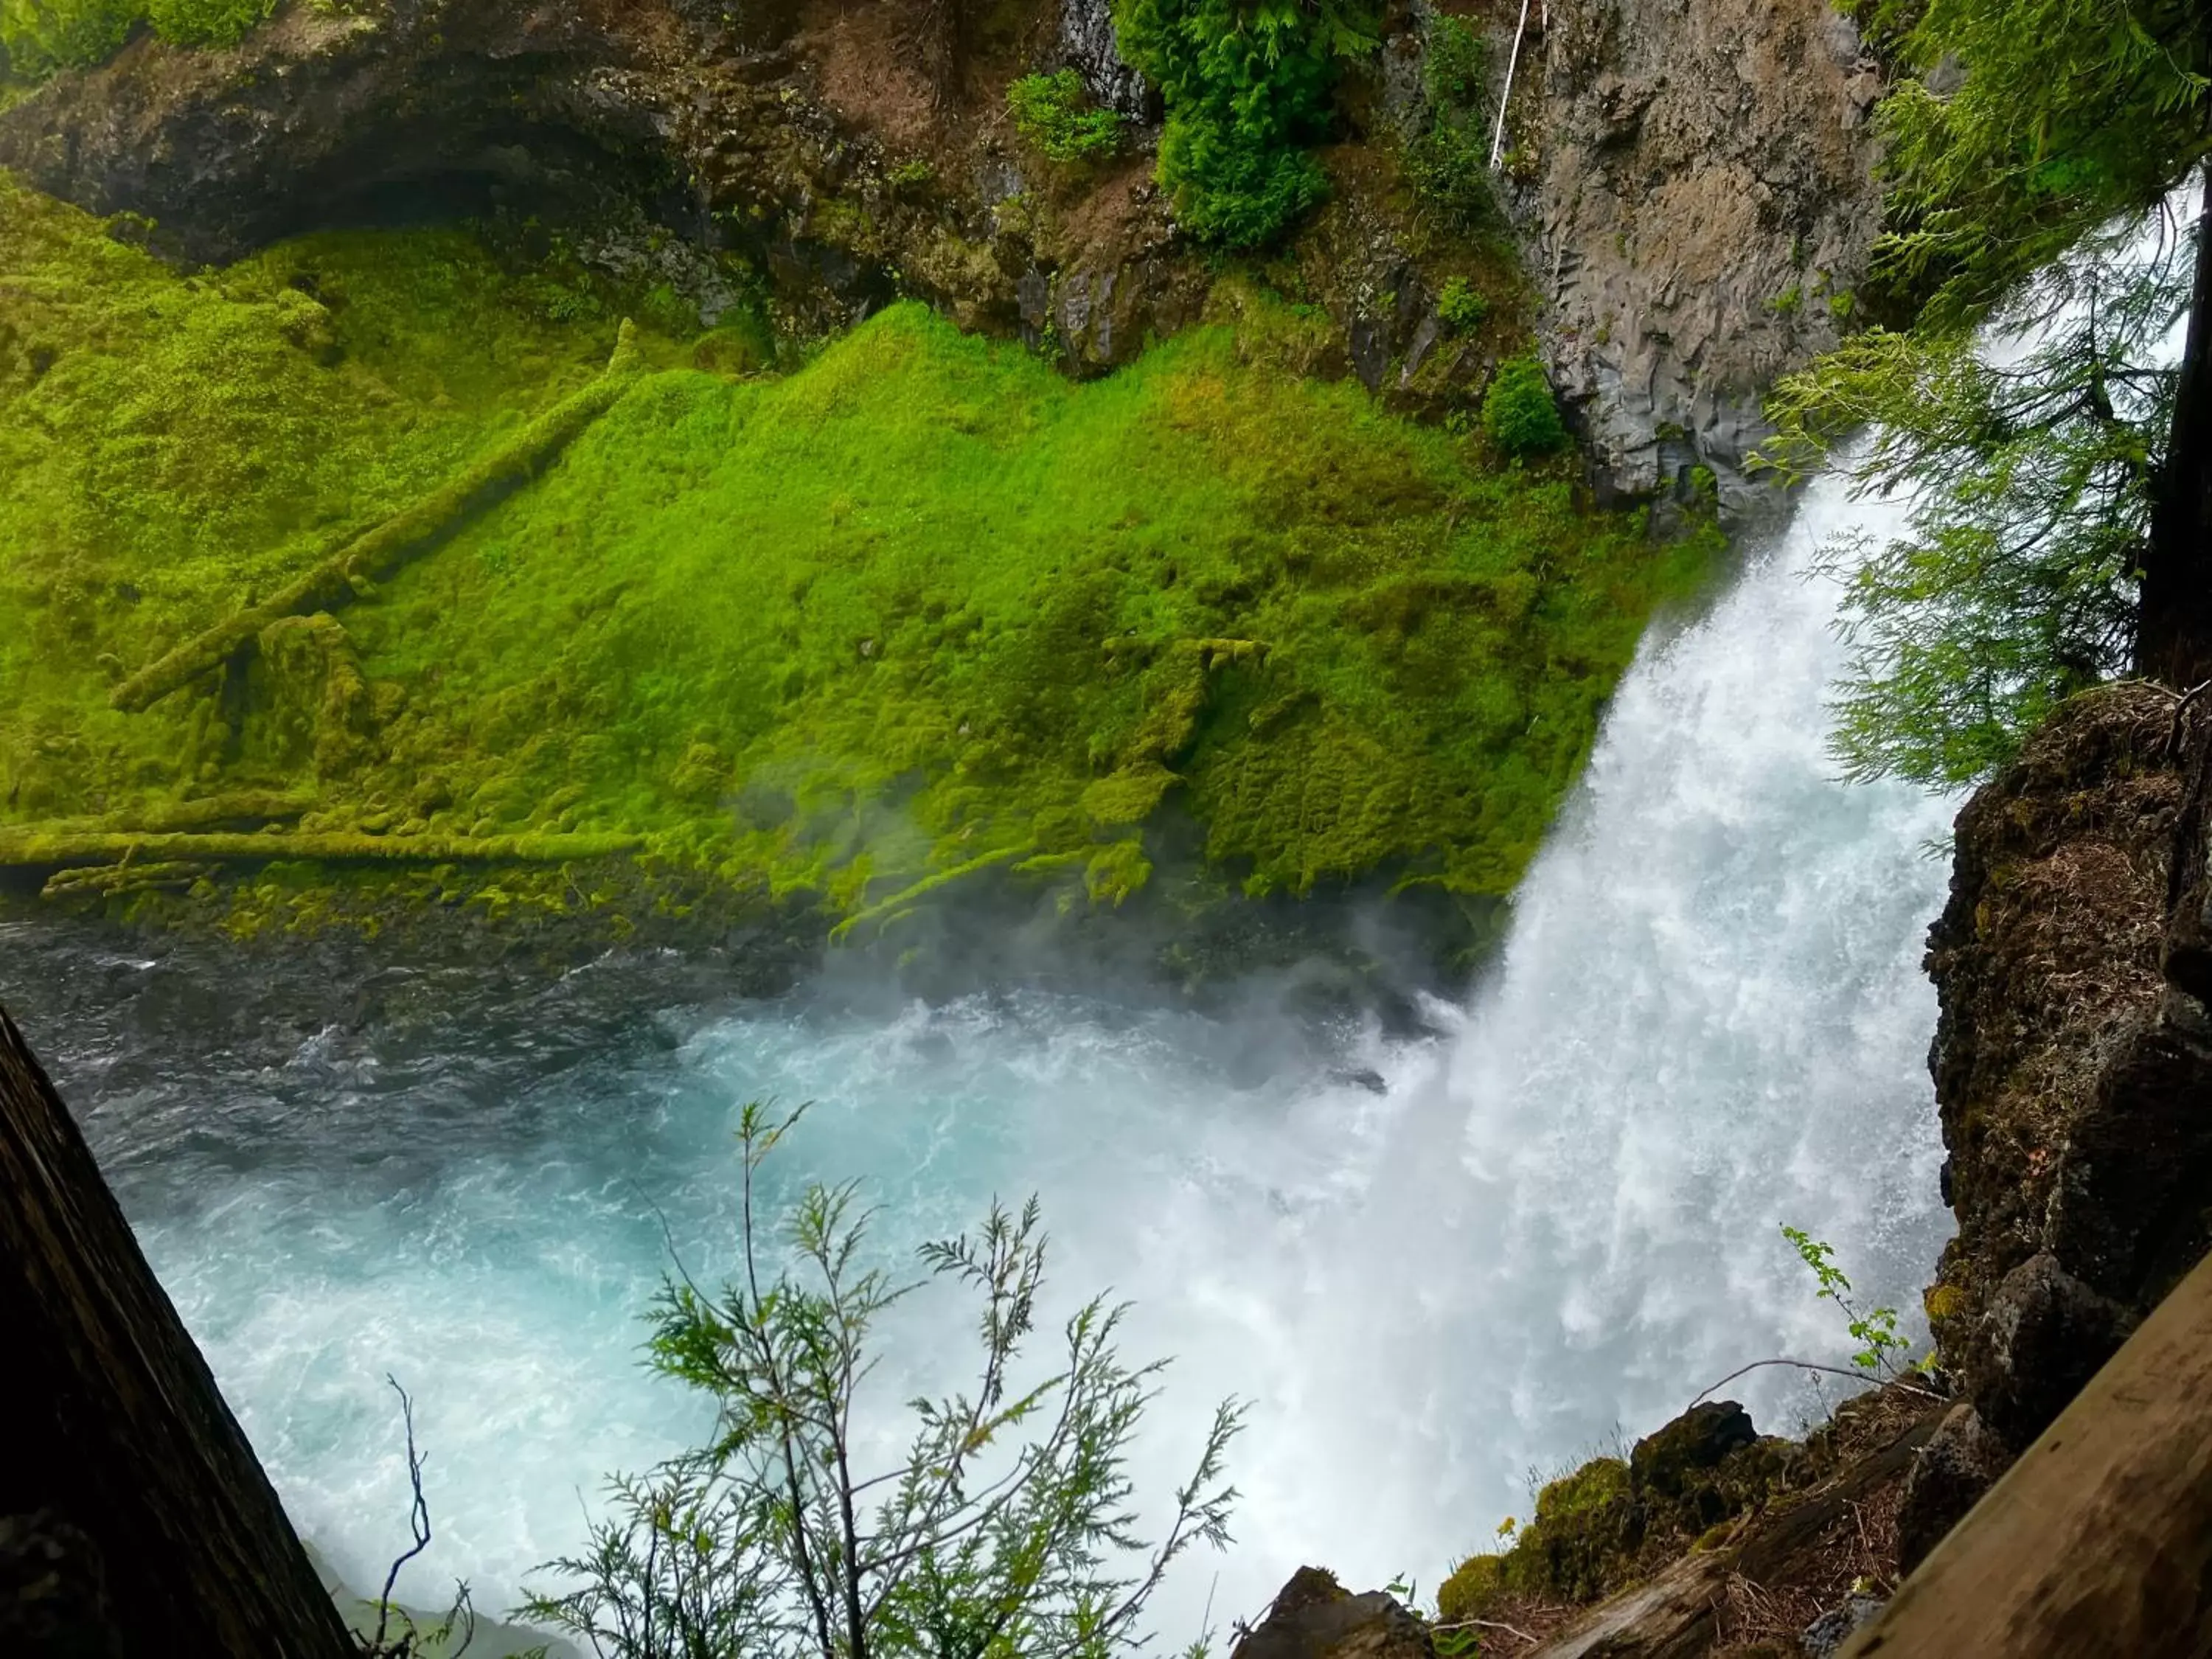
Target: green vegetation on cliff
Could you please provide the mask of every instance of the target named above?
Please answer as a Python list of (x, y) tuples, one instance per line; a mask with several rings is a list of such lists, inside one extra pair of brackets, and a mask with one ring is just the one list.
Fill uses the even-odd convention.
[(231, 46), (274, 11), (276, 0), (0, 0), (0, 76), (39, 76), (58, 69), (100, 62), (113, 53), (141, 23), (148, 23), (162, 39), (185, 46)]
[[(78, 214), (0, 180), (0, 608), (20, 622), (0, 635), (0, 846), (39, 833), (100, 836), (191, 818), (194, 802), (272, 792), (293, 801), (300, 850), (365, 837), (560, 858), (562, 836), (642, 837), (651, 866), (884, 921), (922, 892), (985, 869), (1113, 903), (1145, 884), (1163, 851), (1188, 848), (1255, 894), (1378, 874), (1471, 895), (1507, 892), (1534, 848), (1655, 601), (1693, 580), (1703, 544), (1655, 550), (1634, 519), (1580, 507), (1568, 473), (1498, 463), (1481, 444), (1388, 417), (1357, 385), (1313, 383), (1272, 366), (1265, 326), (1198, 328), (1103, 382), (1074, 386), (1019, 349), (965, 337), (917, 305), (896, 306), (784, 376), (711, 374), (738, 320), (692, 343), (642, 330), (626, 387), (538, 473), (432, 527), (419, 506), (549, 428), (594, 382), (613, 343), (612, 300), (575, 271), (505, 263), (458, 230), (325, 235), (284, 245), (228, 270), (181, 277)], [(245, 613), (220, 639), (238, 653), (169, 691), (147, 667)], [(371, 579), (335, 554), (404, 513), (414, 551)], [(161, 856), (189, 866), (192, 838), (176, 833)], [(548, 902), (586, 896), (547, 875)]]
[[(2200, 201), (2193, 228), (2181, 220), (2180, 185), (2212, 184), (2212, 7), (2203, 0), (2150, 0), (2119, 7), (2091, 0), (1858, 0), (1852, 9), (1906, 71), (1881, 105), (1887, 219), (1863, 297), (1881, 322), (1777, 387), (1769, 459), (1792, 471), (1833, 466), (1867, 492), (1911, 492), (1908, 532), (1882, 545), (1837, 550), (1854, 660), (1840, 703), (1837, 749), (1855, 776), (1894, 774), (1940, 787), (1976, 781), (2005, 765), (2057, 702), (2101, 680), (2132, 672), (2184, 689), (2212, 676), (2212, 275), (2204, 256), (2212, 216)], [(1976, 330), (2028, 336), (1990, 349)], [(1872, 428), (1864, 444), (1844, 447), (1845, 434)]]
[(1326, 137), (1334, 116), (1333, 94), (1342, 61), (1374, 52), (1378, 17), (1369, 0), (1318, 0), (1285, 5), (1278, 0), (1115, 0), (1114, 12), (1121, 53), (1162, 92), (1167, 115), (1160, 142), (1159, 180), (1174, 198), (1178, 218), (1199, 240), (1236, 250), (1258, 247), (1271, 242), (1328, 193), (1326, 174), (1306, 147)]

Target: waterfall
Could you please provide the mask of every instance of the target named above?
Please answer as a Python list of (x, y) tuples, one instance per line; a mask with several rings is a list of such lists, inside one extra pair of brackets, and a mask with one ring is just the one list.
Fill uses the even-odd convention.
[[(886, 1250), (957, 1229), (993, 1195), (1040, 1194), (1054, 1242), (1056, 1309), (1106, 1285), (1135, 1301), (1127, 1351), (1177, 1356), (1133, 1468), (1147, 1494), (1172, 1484), (1220, 1395), (1252, 1402), (1231, 1471), (1243, 1492), (1231, 1555), (1189, 1561), (1156, 1606), (1164, 1638), (1255, 1613), (1292, 1567), (1316, 1560), (1366, 1586), (1408, 1572), (1425, 1584), (1528, 1504), (1527, 1480), (1651, 1429), (1737, 1364), (1784, 1352), (1833, 1363), (1847, 1344), (1776, 1230), (1785, 1221), (1832, 1241), (1861, 1288), (1910, 1312), (1945, 1231), (1925, 1050), (1936, 1011), (1917, 958), (1946, 872), (1926, 852), (1951, 808), (1906, 789), (1841, 786), (1823, 750), (1833, 592), (1804, 574), (1813, 544), (1836, 524), (1881, 525), (1826, 483), (1702, 617), (1654, 633), (1620, 689), (1586, 774), (1524, 884), (1503, 958), (1464, 1006), (1431, 1011), (1445, 1037), (1411, 1042), (1350, 1030), (1321, 1061), (1264, 1011), (1231, 1020), (1038, 991), (873, 1012), (807, 999), (718, 1006), (618, 959), (505, 1003), (479, 985), (391, 970), (362, 990), (364, 1017), (276, 1055), (149, 1041), (160, 1010), (223, 1006), (222, 967), (92, 957), (8, 990), (35, 1003), (42, 985), (99, 988), (53, 1053), (149, 1250), (301, 1526), (357, 1584), (376, 1582), (403, 1532), (406, 1485), (386, 1372), (414, 1393), (439, 1538), (401, 1589), (425, 1602), (458, 1575), (498, 1609), (537, 1563), (575, 1547), (605, 1472), (645, 1467), (703, 1431), (700, 1404), (638, 1369), (639, 1318), (675, 1244), (696, 1274), (729, 1262), (734, 1108), (755, 1096), (817, 1102), (781, 1174), (866, 1180)], [(875, 1407), (872, 1449), (888, 1452), (911, 1393), (957, 1382), (969, 1321), (913, 1303)], [(1802, 1380), (1763, 1371), (1735, 1389), (1771, 1431), (1820, 1406)]]

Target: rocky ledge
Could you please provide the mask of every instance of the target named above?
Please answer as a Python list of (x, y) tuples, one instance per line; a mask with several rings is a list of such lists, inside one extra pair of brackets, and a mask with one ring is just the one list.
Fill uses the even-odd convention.
[[(902, 293), (926, 298), (966, 328), (1027, 337), (1080, 373), (1115, 366), (1203, 313), (1224, 266), (1182, 234), (1151, 178), (1158, 108), (1117, 57), (1103, 0), (1033, 0), (995, 9), (960, 73), (931, 72), (923, 0), (787, 0), (732, 8), (709, 0), (384, 0), (348, 9), (291, 4), (231, 51), (182, 51), (143, 35), (100, 69), (61, 76), (0, 112), (0, 166), (82, 207), (150, 219), (156, 244), (192, 260), (227, 259), (284, 234), (342, 223), (503, 208), (569, 224), (586, 256), (671, 285), (712, 314), (747, 283), (764, 282), (786, 323), (805, 332), (842, 327)], [(1401, 165), (1407, 122), (1419, 119), (1423, 52), (1437, 10), (1468, 12), (1489, 41), (1491, 102), (1515, 53), (1515, 9), (1392, 0), (1378, 58), (1345, 88), (1345, 141), (1323, 153), (1335, 195), (1263, 274), (1324, 308), (1334, 335), (1307, 368), (1358, 378), (1401, 406), (1440, 414), (1465, 404), (1533, 324), (1590, 443), (1597, 483), (1616, 495), (1691, 489), (1696, 465), (1716, 470), (1726, 502), (1752, 499), (1737, 468), (1758, 436), (1760, 388), (1834, 339), (1877, 216), (1863, 116), (1876, 84), (1850, 27), (1817, 0), (1691, 7), (1677, 0), (1623, 0), (1533, 17), (1516, 79), (1500, 187), (1521, 222), (1528, 281), (1494, 242), (1439, 234), (1409, 198)], [(1071, 169), (1045, 164), (1011, 130), (1004, 90), (1014, 75), (1066, 64), (1102, 99), (1133, 117), (1133, 143), (1118, 161)], [(1460, 337), (1437, 315), (1443, 283), (1473, 272), (1495, 290), (1492, 327)]]

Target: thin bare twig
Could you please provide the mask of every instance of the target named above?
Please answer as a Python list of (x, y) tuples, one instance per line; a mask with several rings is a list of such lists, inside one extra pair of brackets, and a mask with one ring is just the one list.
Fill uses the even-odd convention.
[(1537, 1637), (1507, 1623), (1480, 1619), (1468, 1619), (1452, 1622), (1431, 1626), (1432, 1632), (1447, 1632), (1464, 1629), (1476, 1628), (1502, 1631), (1532, 1646), (1539, 1641)]
[(387, 1374), (386, 1382), (399, 1396), (402, 1406), (410, 1492), (410, 1524), (412, 1545), (392, 1561), (379, 1601), (377, 1630), (370, 1652), (384, 1655), (392, 1597), (398, 1578), (405, 1565), (422, 1553), (432, 1540), (430, 1516), (421, 1477), (424, 1459), (418, 1450), (413, 1419), (411, 1398), (393, 1376)]
[(1741, 1367), (1699, 1392), (1685, 1409), (1693, 1408), (1721, 1388), (1753, 1370), (1768, 1367), (1782, 1366), (1844, 1377), (1878, 1385), (1884, 1382), (1929, 1400), (1941, 1401), (1946, 1396), (1897, 1378), (1882, 1379), (1862, 1370), (1854, 1370), (1785, 1358), (1762, 1359)]

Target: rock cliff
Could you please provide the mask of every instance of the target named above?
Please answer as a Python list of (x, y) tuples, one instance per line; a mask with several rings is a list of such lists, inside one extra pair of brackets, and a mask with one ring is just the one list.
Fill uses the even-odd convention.
[(1932, 1330), (1964, 1396), (1917, 1472), (1906, 1517), (1908, 1559), (1923, 1553), (2008, 1462), (2045, 1427), (2212, 1242), (2212, 919), (2208, 911), (2208, 792), (2212, 790), (2212, 720), (2161, 689), (2136, 684), (2083, 696), (2061, 708), (2008, 772), (1979, 792), (1960, 816), (1951, 899), (1932, 933), (1929, 963), (1942, 1009), (1931, 1059), (1948, 1154), (1944, 1182), (1960, 1224), (1926, 1300)]
[[(155, 221), (156, 244), (195, 261), (228, 258), (288, 233), (341, 223), (504, 208), (565, 225), (587, 255), (665, 281), (714, 315), (744, 281), (764, 281), (787, 324), (805, 333), (843, 326), (900, 293), (924, 297), (967, 328), (1028, 337), (1080, 372), (1114, 366), (1202, 314), (1220, 269), (1180, 233), (1151, 175), (1158, 102), (1119, 58), (1105, 0), (1044, 0), (989, 9), (951, 79), (931, 72), (925, 0), (764, 0), (732, 8), (697, 0), (392, 0), (343, 11), (292, 4), (232, 51), (181, 51), (143, 35), (102, 68), (59, 76), (0, 113), (0, 162), (42, 190), (101, 213), (131, 212)], [(1719, 471), (1727, 500), (1748, 499), (1735, 470), (1756, 435), (1759, 387), (1828, 342), (1863, 259), (1875, 212), (1863, 115), (1876, 86), (1850, 29), (1817, 0), (1562, 3), (1523, 52), (1507, 157), (1534, 295), (1483, 238), (1438, 231), (1409, 198), (1402, 161), (1437, 11), (1425, 0), (1386, 6), (1382, 52), (1346, 82), (1343, 142), (1325, 153), (1334, 198), (1266, 273), (1326, 311), (1334, 337), (1305, 352), (1316, 372), (1353, 374), (1402, 404), (1441, 415), (1478, 393), (1501, 353), (1537, 324), (1564, 394), (1582, 416), (1601, 485), (1625, 495), (1684, 488), (1698, 462)], [(1003, 93), (1016, 74), (1066, 64), (1132, 123), (1130, 146), (1115, 161), (1073, 169), (1044, 164), (1010, 127)], [(1494, 325), (1465, 339), (1438, 321), (1437, 297), (1454, 275), (1492, 289)], [(1485, 131), (1510, 52), (1512, 8), (1473, 15), (1492, 35), (1489, 82), (1474, 100)]]
[(1507, 124), (1507, 173), (1515, 179), (1543, 308), (1546, 347), (1561, 395), (1581, 409), (1598, 474), (1620, 491), (1642, 494), (1685, 486), (1694, 465), (1714, 468), (1727, 501), (1749, 497), (1741, 464), (1765, 433), (1759, 400), (1772, 379), (1837, 343), (1880, 216), (1869, 115), (1881, 81), (1850, 21), (1821, 0), (1563, 0), (1530, 13), (1540, 36)]

